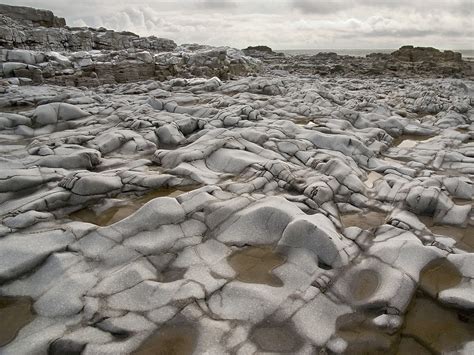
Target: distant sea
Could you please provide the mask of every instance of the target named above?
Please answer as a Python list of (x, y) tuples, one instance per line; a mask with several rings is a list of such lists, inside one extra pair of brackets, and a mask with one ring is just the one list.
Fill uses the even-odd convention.
[[(347, 55), (359, 57), (363, 57), (371, 53), (386, 53), (388, 54), (393, 52), (397, 49), (303, 49), (299, 50), (273, 50), (276, 52), (281, 52), (290, 55), (299, 55), (303, 54), (308, 55), (314, 55), (323, 52), (334, 52), (340, 55)], [(474, 49), (456, 49), (455, 52), (460, 52), (464, 58), (474, 59)]]

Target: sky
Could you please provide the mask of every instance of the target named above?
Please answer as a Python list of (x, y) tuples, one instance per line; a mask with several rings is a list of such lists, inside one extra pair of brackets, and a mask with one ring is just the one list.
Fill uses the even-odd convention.
[(58, 16), (65, 17), (68, 25), (75, 26), (105, 27), (110, 29), (131, 31), (140, 35), (151, 35), (172, 39), (179, 44), (194, 43), (217, 45), (227, 45), (238, 48), (244, 48), (250, 45), (267, 45), (275, 49), (391, 49), (407, 44), (422, 46), (432, 46), (442, 49), (474, 49), (474, 0), (330, 0), (326, 1), (308, 0), (170, 0), (166, 1), (132, 0), (0, 0), (2, 3), (27, 6), (52, 10)]

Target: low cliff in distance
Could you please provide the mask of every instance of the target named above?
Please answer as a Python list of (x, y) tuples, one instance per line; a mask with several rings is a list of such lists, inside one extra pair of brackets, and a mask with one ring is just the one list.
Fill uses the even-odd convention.
[(68, 27), (63, 19), (57, 17), (50, 11), (29, 8), (1, 5), (0, 10), (0, 48), (0, 77), (5, 77), (10, 84), (39, 84), (46, 83), (73, 86), (92, 86), (139, 81), (152, 79), (163, 80), (179, 77), (183, 78), (198, 77), (217, 77), (221, 79), (228, 79), (234, 76), (246, 75), (258, 71), (261, 64), (259, 60), (247, 56), (241, 51), (227, 47), (214, 47), (198, 45), (185, 45), (178, 47), (173, 40), (153, 36), (142, 37), (127, 31), (119, 32), (102, 28)]
[(64, 19), (56, 17), (51, 11), (32, 9), (34, 8), (0, 5), (0, 46), (11, 49), (15, 48), (31, 50), (70, 51), (111, 50), (136, 49), (159, 51), (171, 51), (177, 47), (174, 41), (153, 36), (141, 37), (128, 31), (118, 32), (101, 28), (97, 29), (86, 27), (67, 27)]
[(2, 4), (0, 4), (0, 14), (1, 14), (17, 21), (21, 24), (29, 26), (34, 26), (51, 27), (58, 28), (66, 26), (66, 22), (64, 18), (58, 17), (54, 15), (52, 11), (48, 10), (36, 9), (28, 7), (18, 6), (13, 6)]
[(214, 47), (196, 44), (178, 46), (173, 40), (153, 36), (142, 37), (127, 31), (119, 32), (102, 28), (68, 27), (64, 19), (56, 16), (51, 11), (22, 7), (0, 5), (0, 49), (0, 77), (10, 84), (40, 84), (44, 83), (73, 86), (92, 86), (148, 80), (168, 80), (173, 78), (216, 77), (225, 80), (254, 74), (261, 71), (273, 76), (303, 75), (336, 76), (354, 77), (367, 76), (411, 77), (415, 76), (436, 77), (464, 77), (473, 75), (473, 62), (464, 61), (460, 53), (420, 47), (405, 46), (391, 54), (373, 53), (363, 58), (331, 53), (289, 56), (274, 52), (268, 45), (251, 46), (241, 51), (227, 47)]
[(450, 51), (442, 51), (429, 47), (404, 46), (390, 54), (382, 53), (373, 53), (363, 57), (358, 57), (347, 55), (341, 55), (331, 52), (321, 52), (314, 55), (297, 55), (278, 57), (267, 51), (258, 51), (257, 55), (253, 50), (245, 53), (263, 60), (271, 72), (278, 75), (287, 72), (291, 74), (333, 76), (345, 76), (349, 77), (366, 76), (418, 77), (472, 77), (474, 72), (474, 62), (463, 60), (461, 53)]

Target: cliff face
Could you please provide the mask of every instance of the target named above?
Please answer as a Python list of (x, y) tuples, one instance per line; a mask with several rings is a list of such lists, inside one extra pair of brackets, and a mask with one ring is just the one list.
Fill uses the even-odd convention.
[(390, 55), (400, 61), (407, 62), (437, 61), (438, 62), (453, 62), (462, 63), (462, 57), (461, 53), (455, 52), (448, 50), (443, 52), (435, 48), (429, 47), (424, 47), (404, 46)]
[(285, 70), (292, 74), (296, 74), (347, 77), (374, 76), (405, 77), (472, 77), (474, 73), (474, 63), (463, 59), (461, 53), (450, 51), (442, 51), (429, 47), (404, 46), (390, 54), (382, 53), (374, 53), (361, 57), (322, 52), (315, 55), (300, 55), (280, 57), (273, 56), (260, 51), (258, 56), (270, 69)]
[(158, 51), (169, 51), (176, 48), (176, 43), (171, 40), (153, 36), (147, 37), (142, 37), (130, 32), (118, 32), (102, 28), (98, 29), (83, 27), (67, 27), (64, 19), (56, 17), (51, 11), (33, 9), (31, 8), (0, 5), (0, 46), (11, 49), (16, 48), (34, 50), (71, 51), (110, 50), (135, 49)]
[(56, 28), (67, 26), (66, 25), (65, 19), (60, 17), (55, 16), (52, 11), (20, 6), (12, 6), (8, 5), (0, 4), (0, 14), (2, 14), (16, 20), (21, 23), (25, 25), (34, 26), (39, 26), (51, 28), (51, 27)]
[(28, 84), (52, 83), (62, 85), (93, 86), (107, 83), (111, 84), (152, 79), (164, 80), (178, 76), (187, 78), (197, 76), (211, 77), (216, 76), (222, 79), (255, 71), (260, 62), (255, 59), (246, 57), (242, 52), (226, 47), (219, 48), (191, 45), (178, 47), (174, 41), (153, 36), (142, 37), (130, 32), (119, 32), (103, 28), (73, 27), (65, 26), (65, 20), (57, 17), (50, 11), (11, 6), (0, 6), (0, 48), (0, 75), (15, 83)]

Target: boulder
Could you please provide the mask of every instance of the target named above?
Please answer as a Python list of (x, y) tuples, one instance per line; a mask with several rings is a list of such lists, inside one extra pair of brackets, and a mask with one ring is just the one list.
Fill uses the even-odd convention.
[(88, 113), (77, 107), (73, 105), (65, 103), (52, 103), (48, 104), (42, 105), (36, 108), (33, 114), (33, 124), (37, 126), (42, 126), (51, 124), (55, 124), (59, 121), (66, 121), (73, 120), (84, 117), (89, 115)]

